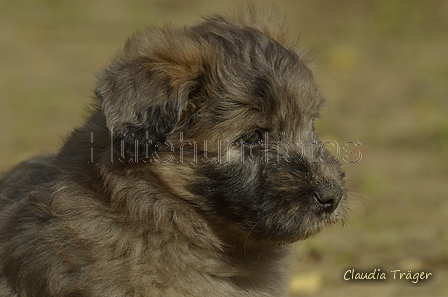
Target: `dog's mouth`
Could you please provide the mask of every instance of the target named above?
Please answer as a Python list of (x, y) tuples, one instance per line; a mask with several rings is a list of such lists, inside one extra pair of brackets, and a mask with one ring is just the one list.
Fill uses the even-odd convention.
[(194, 195), (201, 197), (207, 212), (234, 226), (233, 230), (239, 230), (245, 238), (249, 238), (258, 241), (277, 243), (289, 243), (305, 239), (317, 233), (326, 226), (343, 222), (345, 218), (345, 210), (346, 192), (343, 186), (343, 174), (337, 179), (326, 178), (310, 172), (318, 172), (318, 170), (298, 164), (282, 164), (249, 166), (248, 164), (228, 164), (217, 166), (202, 166), (197, 175), (202, 177), (195, 182), (192, 188)]
[(252, 200), (246, 200), (241, 196), (230, 202), (227, 197), (221, 196), (214, 196), (213, 201), (213, 206), (210, 211), (239, 230), (245, 239), (252, 239), (256, 241), (266, 242), (276, 244), (282, 244), (291, 243), (306, 239), (316, 234), (326, 226), (343, 223), (345, 219), (345, 189), (332, 185), (327, 187), (318, 187), (319, 190), (305, 194), (300, 197), (294, 199), (289, 196), (263, 196), (253, 197)]
[[(245, 231), (250, 233), (250, 236), (256, 239), (278, 244), (292, 243), (297, 241), (304, 240), (316, 234), (326, 226), (338, 224), (343, 224), (345, 220), (345, 191), (341, 189), (334, 190), (337, 194), (334, 199), (329, 199), (328, 197), (316, 195), (306, 198), (312, 205), (307, 209), (303, 209), (299, 206), (295, 205), (290, 205), (289, 209), (279, 210), (277, 213), (268, 215), (252, 226), (246, 225), (240, 225)], [(258, 217), (264, 217), (264, 214), (260, 213)]]
[[(321, 178), (310, 178), (309, 174), (307, 179), (302, 179), (295, 187), (292, 181), (288, 182), (289, 188), (282, 188), (278, 182), (278, 175), (267, 185), (273, 188), (261, 194), (260, 199), (262, 206), (257, 208), (252, 214), (252, 219), (259, 219), (256, 225), (250, 226), (242, 225), (246, 231), (251, 228), (249, 232), (257, 233), (255, 237), (273, 242), (289, 243), (305, 239), (316, 234), (326, 226), (340, 223), (341, 224), (345, 221), (346, 201), (346, 190), (342, 185), (342, 181), (337, 182), (333, 180)], [(253, 220), (244, 220), (244, 222), (250, 224)], [(281, 180), (286, 179), (283, 174)], [(304, 187), (303, 184), (309, 184)]]

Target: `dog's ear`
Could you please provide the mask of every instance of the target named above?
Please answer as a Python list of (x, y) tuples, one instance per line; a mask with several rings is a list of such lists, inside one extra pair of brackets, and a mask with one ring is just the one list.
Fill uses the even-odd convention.
[(136, 34), (128, 40), (124, 48), (117, 56), (110, 66), (102, 72), (98, 80), (98, 86), (95, 92), (106, 119), (106, 124), (114, 140), (114, 149), (133, 157), (137, 154), (141, 157), (151, 155), (166, 142), (167, 137), (172, 133), (181, 117), (183, 111), (188, 103), (189, 94), (198, 88), (198, 77), (200, 77), (201, 53), (196, 43), (184, 31), (165, 28), (163, 29), (153, 29)]

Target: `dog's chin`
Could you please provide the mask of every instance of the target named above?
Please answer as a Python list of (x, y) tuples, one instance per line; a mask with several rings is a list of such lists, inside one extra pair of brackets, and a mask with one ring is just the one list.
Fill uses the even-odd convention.
[(242, 231), (246, 233), (247, 238), (250, 238), (255, 241), (271, 244), (283, 245), (305, 240), (317, 234), (326, 227), (333, 225), (343, 225), (345, 221), (345, 212), (338, 207), (334, 212), (330, 214), (326, 213), (302, 215), (299, 214), (296, 220), (286, 221), (284, 220), (264, 222), (266, 223), (258, 222), (250, 231), (243, 227), (241, 227)]

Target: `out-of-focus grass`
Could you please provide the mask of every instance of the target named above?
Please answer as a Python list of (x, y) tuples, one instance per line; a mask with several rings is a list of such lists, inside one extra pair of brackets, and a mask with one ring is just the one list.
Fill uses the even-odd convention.
[[(292, 33), (301, 35), (301, 43), (314, 48), (316, 60), (313, 70), (329, 104), (316, 126), (323, 141), (336, 141), (343, 147), (345, 142), (361, 142), (362, 159), (356, 163), (342, 163), (347, 172), (351, 209), (347, 226), (331, 228), (320, 235), (297, 245), (298, 266), (294, 268), (293, 293), (302, 296), (447, 296), (448, 287), (443, 280), (448, 277), (448, 233), (445, 220), (448, 215), (447, 185), (448, 173), (448, 3), (444, 0), (423, 1), (417, 0), (395, 0), (299, 1), (281, 0), (274, 3), (286, 14)], [(3, 1), (0, 17), (0, 169), (5, 170), (15, 163), (38, 153), (55, 152), (66, 134), (81, 122), (95, 83), (94, 74), (102, 68), (133, 31), (149, 25), (165, 23), (188, 24), (196, 22), (199, 16), (236, 7), (237, 1), (185, 1), (175, 0), (145, 1), (141, 0), (45, 1)], [(416, 288), (409, 289), (410, 284), (391, 280), (376, 285), (344, 282), (342, 276), (347, 268), (395, 270), (432, 271), (435, 279)], [(257, 1), (268, 6), (269, 1)]]

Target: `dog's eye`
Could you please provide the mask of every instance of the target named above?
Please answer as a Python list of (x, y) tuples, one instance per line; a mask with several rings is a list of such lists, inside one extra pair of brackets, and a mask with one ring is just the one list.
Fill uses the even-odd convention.
[(257, 143), (262, 141), (263, 137), (263, 133), (261, 132), (262, 131), (256, 130), (246, 136), (242, 137), (241, 139), (245, 145), (253, 145)]

